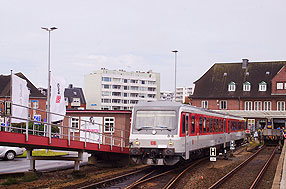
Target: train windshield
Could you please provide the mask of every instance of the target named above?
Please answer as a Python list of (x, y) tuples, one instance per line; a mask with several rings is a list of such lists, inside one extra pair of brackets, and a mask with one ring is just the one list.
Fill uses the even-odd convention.
[(137, 111), (136, 116), (136, 118), (135, 129), (140, 130), (158, 129), (162, 129), (171, 130), (175, 129), (176, 115), (176, 111)]

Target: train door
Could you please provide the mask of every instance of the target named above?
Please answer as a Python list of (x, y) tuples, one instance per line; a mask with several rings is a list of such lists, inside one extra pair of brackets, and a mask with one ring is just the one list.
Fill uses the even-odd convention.
[(186, 117), (185, 124), (186, 122), (185, 127), (186, 132), (185, 139), (185, 145), (186, 159), (189, 159), (189, 148), (190, 150), (189, 146), (190, 142), (189, 139), (188, 135), (189, 137), (189, 117), (190, 117), (188, 113), (186, 113)]
[(181, 127), (181, 131), (180, 136), (184, 138), (182, 139), (184, 142), (183, 146), (185, 154), (185, 158), (188, 159), (189, 157), (189, 152), (188, 148), (189, 144), (188, 140), (189, 136), (188, 138), (189, 132), (189, 114), (187, 113), (182, 113)]

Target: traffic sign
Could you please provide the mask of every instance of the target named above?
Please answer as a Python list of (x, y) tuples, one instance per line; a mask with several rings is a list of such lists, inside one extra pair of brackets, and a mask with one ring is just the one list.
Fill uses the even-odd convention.
[(210, 161), (216, 161), (216, 157), (210, 157)]
[(37, 122), (41, 122), (41, 115), (34, 115), (33, 118), (34, 121), (38, 121), (33, 123), (36, 125), (37, 125), (41, 124)]
[(210, 147), (210, 156), (216, 157), (216, 147)]

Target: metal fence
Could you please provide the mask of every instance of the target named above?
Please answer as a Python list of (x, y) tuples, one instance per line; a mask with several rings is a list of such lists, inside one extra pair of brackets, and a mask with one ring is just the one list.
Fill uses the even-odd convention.
[[(83, 141), (86, 148), (87, 142), (92, 143), (97, 143), (100, 150), (100, 145), (110, 145), (112, 151), (113, 146), (121, 147), (122, 151), (124, 146), (128, 148), (129, 130), (119, 129), (113, 126), (108, 125), (104, 125), (101, 123), (96, 123), (91, 120), (87, 120), (77, 119), (70, 116), (66, 116), (40, 109), (14, 104), (10, 101), (6, 100), (0, 100), (0, 104), (1, 109), (0, 114), (1, 122), (0, 131), (12, 132), (21, 133), (25, 134), (26, 138), (26, 142), (29, 141), (29, 135), (36, 135), (50, 138), (49, 139), (49, 143), (51, 143), (52, 138), (68, 139), (68, 145), (70, 145), (71, 141)], [(31, 110), (41, 112), (47, 116), (48, 114), (53, 115), (62, 116), (64, 120), (56, 123), (49, 123), (43, 120), (35, 120), (30, 118), (30, 115), (26, 118), (14, 117), (13, 115), (5, 113), (5, 103), (10, 102), (13, 107), (21, 107), (28, 111), (28, 115)], [(80, 120), (82, 124), (83, 128), (82, 129), (78, 123), (79, 128), (72, 125), (72, 119)], [(105, 133), (103, 130), (104, 127), (110, 127), (111, 133)], [(21, 123), (11, 123), (11, 119), (16, 119), (21, 120)], [(100, 129), (90, 129), (90, 127), (94, 128), (95, 124)], [(64, 126), (64, 122), (68, 122), (68, 124)]]

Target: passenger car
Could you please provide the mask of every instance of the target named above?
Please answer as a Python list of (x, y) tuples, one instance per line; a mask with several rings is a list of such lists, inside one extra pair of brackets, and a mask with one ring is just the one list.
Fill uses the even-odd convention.
[(0, 159), (9, 160), (13, 160), (16, 156), (21, 155), (24, 153), (23, 149), (18, 147), (1, 146), (0, 146)]
[(209, 147), (215, 147), (222, 152), (227, 148), (229, 148), (231, 142), (236, 142), (238, 145), (243, 142), (245, 135), (245, 121), (242, 117), (238, 117), (213, 111), (175, 102), (161, 101), (156, 101), (154, 102), (147, 102), (138, 104), (134, 106), (132, 114), (132, 120), (129, 140), (130, 144), (130, 156), (133, 161), (138, 164), (142, 163), (149, 165), (174, 165), (180, 161), (194, 159), (204, 154), (209, 154)]

